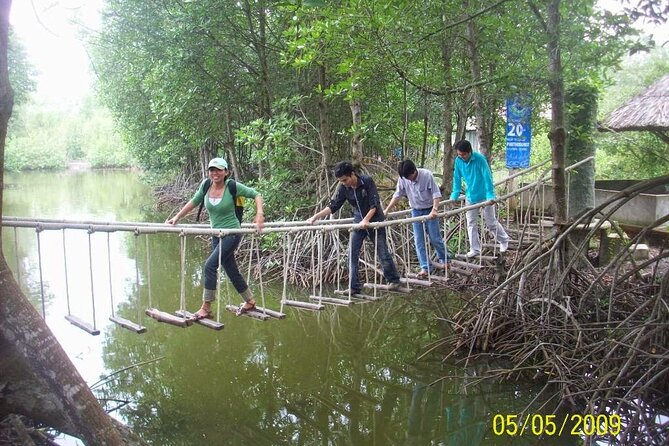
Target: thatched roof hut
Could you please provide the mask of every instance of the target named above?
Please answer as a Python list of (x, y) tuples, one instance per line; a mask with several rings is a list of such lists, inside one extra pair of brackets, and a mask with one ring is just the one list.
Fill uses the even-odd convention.
[(666, 75), (605, 117), (598, 127), (599, 131), (650, 131), (656, 134), (664, 141), (669, 144), (669, 75)]

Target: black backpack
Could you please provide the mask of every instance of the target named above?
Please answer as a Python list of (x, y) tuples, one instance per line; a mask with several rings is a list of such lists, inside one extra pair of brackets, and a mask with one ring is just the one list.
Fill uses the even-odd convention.
[[(230, 193), (235, 204), (235, 213), (241, 225), (244, 209), (244, 197), (237, 197), (237, 192), (236, 181), (232, 179), (226, 181), (226, 185)], [(204, 183), (203, 193), (205, 196), (212, 183), (211, 179), (207, 178)], [(201, 213), (204, 206), (204, 197), (203, 200), (199, 207), (198, 212), (196, 218), (196, 222), (199, 222)]]

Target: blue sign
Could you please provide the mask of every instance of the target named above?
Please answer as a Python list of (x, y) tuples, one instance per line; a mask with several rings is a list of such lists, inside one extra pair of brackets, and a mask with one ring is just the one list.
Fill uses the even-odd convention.
[(513, 168), (525, 168), (529, 167), (530, 161), (531, 130), (531, 106), (528, 104), (523, 104), (519, 97), (507, 99), (506, 147), (506, 167), (510, 169)]

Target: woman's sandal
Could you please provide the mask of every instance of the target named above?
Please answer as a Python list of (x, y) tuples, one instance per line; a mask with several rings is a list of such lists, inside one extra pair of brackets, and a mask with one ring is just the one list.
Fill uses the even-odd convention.
[(237, 310), (236, 312), (236, 316), (240, 316), (250, 311), (252, 311), (256, 309), (256, 307), (255, 302), (251, 303), (252, 302), (243, 302)]
[(212, 312), (211, 310), (207, 310), (203, 308), (200, 308), (197, 312), (193, 314), (192, 319), (195, 320), (207, 319), (212, 317)]
[(427, 279), (429, 274), (427, 271), (423, 270), (422, 270), (416, 275), (418, 279)]

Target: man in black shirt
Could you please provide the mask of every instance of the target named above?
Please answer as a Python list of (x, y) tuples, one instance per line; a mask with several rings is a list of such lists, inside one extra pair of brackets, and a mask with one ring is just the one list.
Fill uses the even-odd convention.
[(334, 173), (340, 184), (329, 205), (309, 218), (307, 222), (312, 224), (317, 220), (337, 212), (347, 200), (353, 209), (353, 221), (360, 224), (360, 229), (354, 230), (351, 234), (349, 265), (349, 285), (351, 294), (360, 294), (362, 287), (358, 279), (359, 263), (359, 256), (363, 241), (369, 235), (371, 241), (376, 242), (377, 250), (377, 255), (380, 261), (385, 279), (390, 285), (390, 289), (397, 289), (399, 285), (399, 276), (394, 262), (387, 246), (385, 228), (368, 229), (369, 223), (384, 221), (383, 209), (381, 205), (376, 186), (372, 178), (366, 175), (358, 175), (349, 161), (342, 161), (335, 166)]

